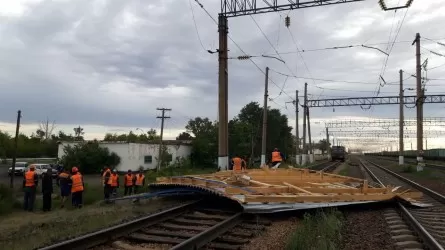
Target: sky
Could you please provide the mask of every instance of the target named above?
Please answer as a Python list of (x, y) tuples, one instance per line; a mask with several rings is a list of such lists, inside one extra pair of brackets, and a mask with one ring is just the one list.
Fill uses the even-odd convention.
[[(184, 128), (188, 120), (198, 116), (217, 120), (218, 86), (218, 55), (206, 52), (218, 48), (217, 26), (211, 17), (217, 19), (221, 1), (213, 0), (200, 0), (204, 10), (193, 0), (14, 0), (0, 0), (0, 130), (14, 134), (17, 109), (22, 111), (21, 131), (29, 135), (37, 129), (39, 123), (47, 119), (56, 123), (55, 131), (62, 130), (71, 134), (74, 127), (80, 126), (84, 128), (86, 139), (101, 138), (106, 133), (142, 132), (151, 128), (160, 129), (159, 108), (170, 108), (164, 131), (164, 139), (174, 139)], [(398, 95), (399, 69), (404, 71), (404, 88), (415, 88), (415, 46), (411, 45), (416, 33), (420, 31), (422, 62), (428, 58), (427, 71), (426, 94), (444, 94), (445, 66), (445, 37), (443, 29), (445, 5), (442, 0), (414, 0), (410, 8), (383, 12), (376, 1), (367, 0), (362, 2), (350, 3), (241, 17), (229, 18), (229, 57), (234, 58), (246, 54), (251, 55), (258, 68), (249, 60), (229, 59), (229, 118), (235, 116), (243, 106), (252, 101), (262, 103), (264, 92), (264, 69), (269, 66), (269, 106), (280, 110), (289, 117), (289, 125), (295, 127), (295, 112), (291, 102), (297, 89), (303, 95), (304, 83), (308, 82), (308, 94), (310, 99), (377, 96), (380, 74), (386, 83), (379, 91), (378, 96)], [(352, 119), (398, 118), (398, 105), (386, 106), (319, 108), (311, 109), (313, 141), (325, 138), (325, 122)], [(441, 117), (445, 104), (425, 104), (424, 117)], [(428, 147), (441, 147), (442, 138), (435, 136), (428, 141)], [(407, 118), (416, 117), (415, 109), (407, 107), (404, 113)], [(403, 5), (405, 0), (386, 0), (387, 6)], [(342, 49), (325, 49), (335, 47), (363, 44), (380, 50), (358, 46)], [(291, 19), (290, 27), (286, 29), (284, 19), (287, 15)], [(379, 148), (390, 145), (383, 139)], [(406, 89), (404, 93), (414, 95), (415, 91)], [(260, 55), (272, 56), (282, 59), (265, 58)], [(278, 0), (287, 5), (287, 0)], [(410, 148), (408, 139), (405, 148)]]

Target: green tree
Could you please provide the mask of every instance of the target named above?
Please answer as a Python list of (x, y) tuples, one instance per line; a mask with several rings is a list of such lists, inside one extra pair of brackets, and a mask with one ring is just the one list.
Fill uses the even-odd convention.
[(314, 147), (322, 151), (322, 155), (323, 154), (327, 151), (330, 146), (330, 143), (325, 139), (323, 139), (321, 140), (313, 146), (316, 146)]
[(70, 168), (74, 166), (78, 166), (81, 173), (98, 173), (102, 170), (104, 166), (109, 166), (116, 167), (120, 162), (120, 158), (115, 152), (110, 152), (108, 148), (102, 148), (96, 140), (92, 142), (82, 142), (73, 146), (68, 145), (64, 147), (65, 155), (59, 161), (66, 167)]
[(176, 138), (176, 140), (192, 140), (193, 138), (190, 134), (186, 132), (183, 132), (179, 134)]
[(83, 134), (84, 136), (84, 128), (83, 128), (79, 126), (74, 128), (73, 128), (75, 136), (74, 134), (74, 136), (77, 142), (78, 141), (83, 141), (84, 139)]
[(194, 136), (192, 143), (192, 154), (191, 156), (192, 164), (198, 165), (204, 167), (214, 167), (217, 156), (217, 129), (218, 131), (217, 123), (211, 121), (207, 118), (196, 117), (195, 119), (189, 121), (186, 126), (186, 129), (191, 132)]

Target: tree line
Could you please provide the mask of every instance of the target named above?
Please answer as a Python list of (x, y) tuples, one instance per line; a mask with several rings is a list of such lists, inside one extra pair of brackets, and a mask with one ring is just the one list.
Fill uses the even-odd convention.
[[(256, 102), (251, 102), (244, 106), (234, 118), (230, 120), (228, 125), (229, 137), (229, 157), (237, 154), (251, 160), (258, 160), (261, 154), (263, 106)], [(209, 166), (215, 165), (218, 155), (218, 122), (213, 121), (206, 117), (196, 117), (188, 121), (185, 127), (186, 131), (179, 134), (175, 140), (187, 140), (191, 141), (193, 149), (191, 159), (194, 165)], [(17, 157), (23, 158), (52, 157), (57, 157), (58, 141), (83, 141), (84, 129), (80, 126), (73, 129), (74, 134), (67, 134), (63, 131), (53, 134), (48, 121), (41, 126), (30, 137), (20, 133), (18, 138)], [(278, 148), (286, 155), (293, 155), (295, 151), (296, 139), (291, 133), (292, 129), (288, 124), (288, 117), (277, 109), (268, 108), (268, 116), (266, 146), (268, 156), (274, 148)], [(132, 131), (123, 134), (113, 133), (106, 133), (102, 141), (121, 141), (138, 143), (159, 141), (160, 138), (155, 129), (151, 129), (146, 132), (136, 133)], [(0, 131), (0, 158), (11, 158), (13, 154), (14, 137), (4, 132)], [(324, 151), (329, 145), (323, 140), (313, 146)], [(80, 151), (76, 148), (76, 153)]]

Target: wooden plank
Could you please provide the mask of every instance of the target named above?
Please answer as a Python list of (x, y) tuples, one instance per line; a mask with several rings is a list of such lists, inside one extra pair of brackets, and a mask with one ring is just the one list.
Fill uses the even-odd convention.
[(314, 194), (309, 191), (308, 191), (304, 189), (288, 183), (287, 182), (283, 182), (283, 184), (291, 188), (291, 189), (295, 189), (296, 190), (307, 194), (314, 195)]
[(273, 195), (264, 196), (258, 195), (245, 195), (245, 202), (249, 203), (250, 202), (264, 202), (269, 203), (269, 202), (292, 203), (317, 202), (335, 202), (366, 201), (373, 201), (390, 200), (396, 196), (393, 194), (370, 194), (366, 195), (323, 195), (317, 196), (309, 195), (299, 196), (293, 195), (295, 196)]

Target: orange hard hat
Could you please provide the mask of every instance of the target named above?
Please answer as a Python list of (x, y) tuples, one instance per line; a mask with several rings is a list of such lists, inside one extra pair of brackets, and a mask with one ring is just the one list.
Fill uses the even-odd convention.
[(73, 167), (72, 170), (72, 172), (75, 172), (73, 173), (78, 172), (78, 168), (77, 167)]

